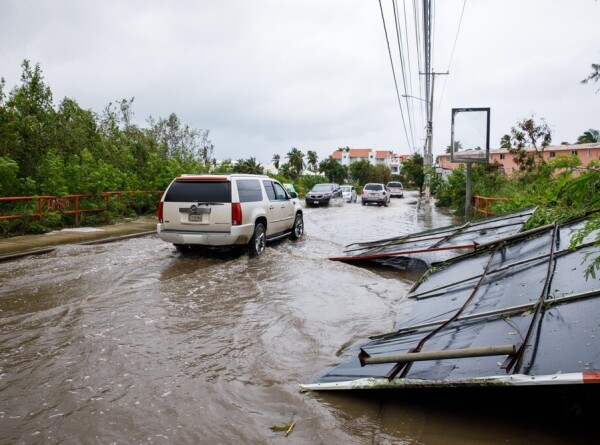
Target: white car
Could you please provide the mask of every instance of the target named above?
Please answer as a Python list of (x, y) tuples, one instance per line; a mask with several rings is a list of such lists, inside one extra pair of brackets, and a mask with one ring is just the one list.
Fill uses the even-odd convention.
[(342, 190), (343, 197), (344, 201), (349, 202), (356, 202), (357, 200), (357, 195), (354, 187), (350, 185), (341, 185), (340, 187)]
[(375, 203), (380, 206), (382, 205), (387, 206), (390, 199), (389, 194), (386, 189), (384, 184), (380, 183), (366, 183), (361, 194), (361, 199), (362, 205), (370, 204), (371, 203)]
[(387, 183), (386, 188), (388, 191), (390, 198), (393, 197), (398, 197), (403, 198), (403, 192), (404, 192), (402, 183), (398, 181), (392, 181)]
[(265, 250), (266, 242), (288, 236), (294, 240), (302, 237), (304, 228), (303, 213), (295, 192), (289, 193), (278, 181), (263, 175), (229, 174), (231, 175), (183, 175), (174, 179), (164, 193), (159, 204), (157, 230), (159, 238), (174, 245), (180, 252), (186, 252), (194, 246), (222, 246), (247, 245), (249, 256), (258, 256)]

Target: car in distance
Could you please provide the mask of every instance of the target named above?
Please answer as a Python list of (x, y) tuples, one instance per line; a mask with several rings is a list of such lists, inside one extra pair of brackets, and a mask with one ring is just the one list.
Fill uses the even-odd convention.
[(374, 203), (381, 205), (387, 206), (389, 199), (389, 195), (383, 183), (366, 183), (361, 193), (361, 201), (362, 205)]
[(284, 188), (291, 194), (293, 192), (297, 194), (297, 192), (293, 184), (291, 183), (283, 183)]
[(213, 175), (182, 175), (174, 179), (166, 189), (159, 203), (157, 231), (160, 239), (172, 243), (181, 252), (189, 251), (193, 246), (217, 247), (246, 245), (250, 256), (258, 256), (264, 251), (267, 242), (287, 236), (294, 240), (302, 237), (304, 229), (303, 213), (295, 192), (288, 193), (279, 182), (266, 176), (245, 174)]
[(390, 198), (393, 197), (398, 197), (403, 198), (403, 192), (404, 192), (402, 183), (397, 181), (392, 181), (387, 183), (386, 187), (388, 191)]
[(349, 202), (356, 202), (357, 200), (357, 196), (356, 191), (354, 187), (350, 185), (341, 185), (340, 187), (342, 190), (343, 197), (344, 201)]
[(339, 200), (343, 199), (343, 194), (339, 185), (335, 183), (320, 183), (314, 185), (306, 195), (305, 200), (307, 206), (318, 206), (329, 205), (332, 199), (334, 200), (339, 199)]

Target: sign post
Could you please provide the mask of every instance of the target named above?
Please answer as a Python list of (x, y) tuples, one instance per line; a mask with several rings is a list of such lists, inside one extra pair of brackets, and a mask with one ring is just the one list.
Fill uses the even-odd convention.
[(466, 163), (466, 169), (465, 216), (465, 221), (470, 221), (472, 214), (472, 195), (471, 191), (472, 169), (472, 163), (489, 163), (489, 152), (490, 108), (452, 108), (451, 131), (451, 162), (456, 163)]

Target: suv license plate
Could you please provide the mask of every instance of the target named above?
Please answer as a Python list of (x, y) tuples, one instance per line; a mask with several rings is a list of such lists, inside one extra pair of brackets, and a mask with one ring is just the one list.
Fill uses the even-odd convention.
[(193, 222), (202, 222), (202, 214), (190, 214), (188, 217), (188, 221)]

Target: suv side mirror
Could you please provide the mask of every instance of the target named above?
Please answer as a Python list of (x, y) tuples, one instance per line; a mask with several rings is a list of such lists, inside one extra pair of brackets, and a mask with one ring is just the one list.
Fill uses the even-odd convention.
[(293, 198), (298, 198), (298, 197), (297, 193), (292, 191), (293, 192), (289, 192), (289, 193), (291, 197), (291, 198), (295, 199)]

